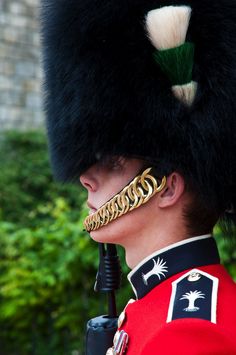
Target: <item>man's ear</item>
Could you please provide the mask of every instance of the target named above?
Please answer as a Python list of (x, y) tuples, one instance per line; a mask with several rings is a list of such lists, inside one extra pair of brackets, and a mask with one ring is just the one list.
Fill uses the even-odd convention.
[(175, 172), (174, 172), (167, 177), (166, 187), (158, 194), (158, 203), (160, 208), (165, 208), (171, 206), (172, 206), (177, 203), (182, 196), (184, 192), (185, 188), (185, 184), (184, 179), (179, 173)]

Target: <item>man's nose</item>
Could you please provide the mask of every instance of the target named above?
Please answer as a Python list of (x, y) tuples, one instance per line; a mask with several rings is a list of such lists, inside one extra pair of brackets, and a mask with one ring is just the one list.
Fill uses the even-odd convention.
[(83, 186), (90, 192), (95, 192), (97, 190), (98, 186), (98, 182), (95, 175), (90, 171), (90, 169), (88, 170), (80, 176), (80, 181)]

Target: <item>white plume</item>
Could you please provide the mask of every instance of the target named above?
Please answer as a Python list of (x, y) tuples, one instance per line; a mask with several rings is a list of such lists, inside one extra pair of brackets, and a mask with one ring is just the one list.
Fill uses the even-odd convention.
[(179, 46), (185, 42), (187, 32), (191, 15), (191, 7), (187, 6), (166, 6), (161, 8), (150, 11), (147, 15), (146, 20), (146, 26), (148, 33), (150, 39), (154, 47), (159, 50), (174, 48)]
[(178, 85), (172, 86), (172, 90), (175, 96), (176, 97), (186, 105), (189, 106), (191, 106), (195, 98), (198, 86), (198, 85), (196, 82), (192, 81), (190, 83), (182, 85)]

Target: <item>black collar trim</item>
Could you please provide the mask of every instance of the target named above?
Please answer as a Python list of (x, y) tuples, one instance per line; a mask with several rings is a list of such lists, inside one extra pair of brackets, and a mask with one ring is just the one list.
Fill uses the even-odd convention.
[(165, 280), (174, 275), (185, 270), (211, 264), (219, 264), (220, 260), (218, 250), (214, 239), (210, 234), (202, 236), (191, 238), (185, 240), (171, 245), (156, 252), (146, 258), (140, 263), (129, 273), (128, 277), (137, 299), (141, 299), (155, 287)]

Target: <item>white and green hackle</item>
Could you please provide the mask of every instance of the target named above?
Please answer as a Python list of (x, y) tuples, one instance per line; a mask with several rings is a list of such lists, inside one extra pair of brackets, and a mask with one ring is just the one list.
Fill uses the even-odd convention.
[(150, 41), (156, 49), (154, 53), (154, 58), (156, 62), (171, 81), (173, 94), (182, 102), (187, 106), (191, 106), (196, 95), (197, 87), (197, 83), (192, 80), (192, 75), (194, 60), (194, 44), (190, 42), (186, 42), (186, 36), (188, 29), (191, 16), (191, 7), (187, 6), (168, 6), (150, 11), (147, 15), (146, 20), (146, 27)]

